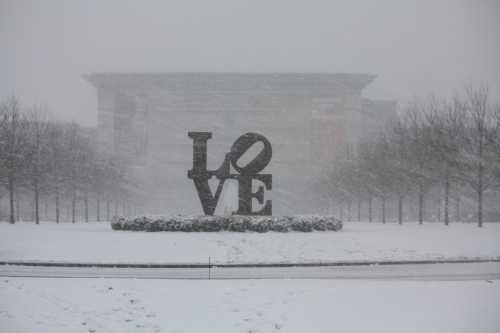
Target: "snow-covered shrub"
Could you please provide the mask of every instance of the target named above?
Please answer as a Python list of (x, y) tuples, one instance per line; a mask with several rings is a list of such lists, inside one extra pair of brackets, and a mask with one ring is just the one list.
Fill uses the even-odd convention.
[(146, 224), (144, 228), (146, 228), (143, 230), (151, 232), (161, 231), (160, 222), (159, 220), (155, 220), (148, 223)]
[[(148, 229), (153, 221), (150, 219), (146, 217), (137, 217), (130, 222), (132, 223), (125, 223), (126, 225), (127, 230), (141, 231), (145, 230), (149, 231)], [(124, 223), (122, 221), (122, 228), (124, 227)]]
[(285, 233), (290, 231), (290, 225), (288, 222), (288, 220), (280, 220), (271, 224), (269, 229), (270, 231), (279, 232)]
[(226, 221), (227, 219), (223, 217), (217, 216), (200, 216), (196, 221), (198, 231), (207, 232), (215, 232), (223, 230), (228, 223)]
[(170, 219), (160, 219), (156, 220), (159, 222), (160, 227), (160, 231), (168, 231), (172, 232), (176, 231), (180, 231), (181, 227), (181, 223), (173, 218), (168, 218)]
[(289, 217), (290, 225), (290, 226), (293, 231), (310, 232), (313, 230), (313, 224), (312, 219), (309, 219), (298, 216), (292, 216), (294, 217)]
[(232, 215), (228, 217), (216, 216), (177, 216), (151, 219), (147, 217), (138, 217), (127, 219), (117, 216), (112, 219), (111, 224), (112, 230), (126, 230), (155, 232), (159, 231), (180, 232), (216, 232), (220, 231), (243, 232), (255, 232), (262, 233), (270, 231), (277, 232), (285, 232), (294, 231), (301, 232), (324, 231), (339, 231), (342, 227), (342, 221), (330, 216), (248, 216)]
[(126, 221), (125, 218), (116, 216), (113, 216), (111, 220), (111, 226), (113, 230), (125, 230), (123, 229), (123, 225)]
[(339, 220), (332, 218), (333, 219), (329, 219), (326, 223), (327, 230), (336, 231), (341, 230), (342, 228), (342, 222)]
[(250, 220), (249, 230), (252, 231), (262, 233), (267, 232), (270, 230), (270, 226), (272, 222), (272, 218), (270, 217), (257, 217), (255, 218)]
[(229, 218), (228, 228), (227, 230), (235, 232), (244, 232), (249, 229), (250, 225), (250, 221), (249, 217), (243, 216), (234, 215), (230, 217)]

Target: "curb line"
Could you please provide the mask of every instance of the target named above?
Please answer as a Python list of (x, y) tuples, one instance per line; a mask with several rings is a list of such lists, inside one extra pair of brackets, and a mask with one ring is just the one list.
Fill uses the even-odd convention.
[(479, 263), (500, 262), (500, 258), (483, 259), (479, 258), (473, 259), (466, 259), (423, 260), (406, 260), (384, 261), (348, 261), (326, 262), (296, 263), (265, 263), (217, 264), (218, 263), (205, 264), (199, 263), (161, 264), (119, 263), (99, 263), (65, 262), (50, 262), (28, 261), (0, 261), (0, 266), (5, 266), (9, 265), (14, 266), (55, 267), (98, 268), (149, 268), (153, 269), (158, 268), (242, 268), (301, 267), (330, 267), (353, 266), (361, 266), (382, 265), (386, 266), (395, 265), (413, 265), (434, 264)]

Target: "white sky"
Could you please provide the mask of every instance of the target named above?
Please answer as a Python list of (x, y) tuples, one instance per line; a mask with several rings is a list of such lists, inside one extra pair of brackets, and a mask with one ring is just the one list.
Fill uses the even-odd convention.
[(431, 0), (337, 1), (247, 0), (112, 1), (98, 0), (74, 1), (66, 0), (28, 1), (20, 0), (0, 0), (0, 97), (15, 94), (28, 106), (33, 103), (46, 103), (53, 114), (66, 120), (75, 120), (89, 126), (96, 123), (96, 91), (81, 78), (81, 74), (96, 71), (266, 71), (365, 72), (379, 75), (364, 93), (369, 97), (405, 101), (413, 96), (434, 93), (445, 96), (467, 84), (488, 83), (495, 101), (500, 101), (500, 0)]

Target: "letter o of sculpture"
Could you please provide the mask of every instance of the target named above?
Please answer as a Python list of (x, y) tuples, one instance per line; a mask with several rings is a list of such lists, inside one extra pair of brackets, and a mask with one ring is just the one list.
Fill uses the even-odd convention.
[[(272, 154), (272, 148), (270, 142), (262, 135), (255, 133), (246, 133), (238, 138), (232, 145), (230, 153), (230, 160), (233, 167), (237, 171), (242, 175), (252, 175), (256, 174), (265, 168), (271, 160)], [(264, 146), (257, 156), (244, 167), (240, 167), (237, 163), (240, 158), (251, 146), (258, 142), (262, 142)]]

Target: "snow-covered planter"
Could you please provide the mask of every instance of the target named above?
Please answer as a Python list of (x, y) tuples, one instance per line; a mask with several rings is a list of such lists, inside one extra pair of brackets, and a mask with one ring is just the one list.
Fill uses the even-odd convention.
[(246, 216), (232, 215), (227, 217), (219, 216), (177, 216), (161, 218), (136, 217), (127, 219), (123, 217), (116, 216), (112, 218), (111, 224), (112, 230), (148, 231), (147, 232), (167, 231), (172, 232), (216, 232), (220, 231), (243, 232), (251, 232), (264, 233), (269, 231), (278, 232), (287, 232), (292, 231), (301, 232), (324, 231), (339, 231), (342, 227), (342, 221), (330, 216)]

